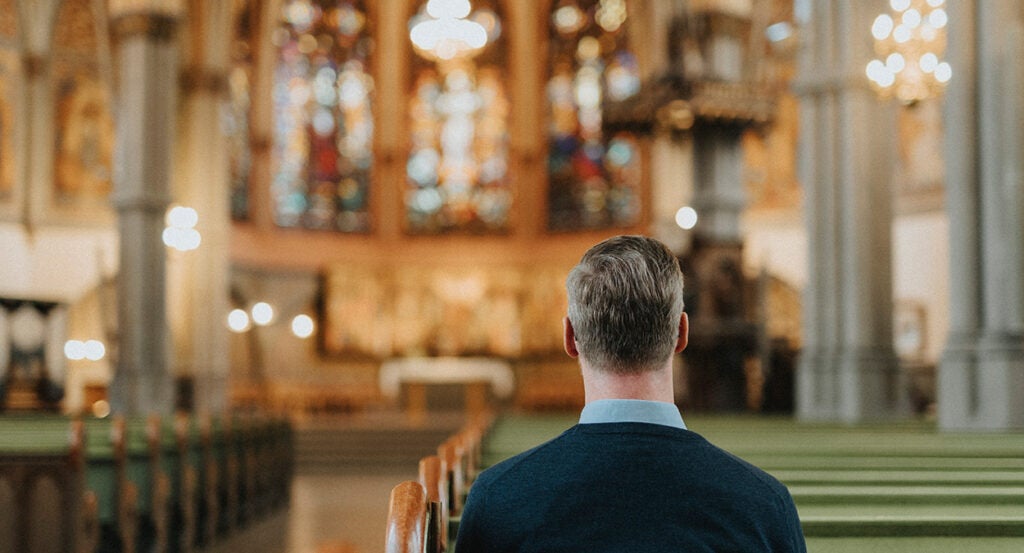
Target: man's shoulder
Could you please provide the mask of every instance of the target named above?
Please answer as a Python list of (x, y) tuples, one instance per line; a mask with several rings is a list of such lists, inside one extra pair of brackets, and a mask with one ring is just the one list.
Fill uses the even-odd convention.
[(718, 446), (704, 438), (700, 437), (702, 443), (701, 464), (706, 472), (702, 476), (718, 483), (725, 492), (747, 500), (760, 498), (776, 506), (785, 506), (793, 502), (786, 486), (774, 476), (737, 455)]
[(533, 470), (535, 465), (549, 465), (552, 459), (560, 457), (562, 451), (568, 448), (568, 442), (578, 426), (573, 426), (558, 436), (525, 451), (503, 460), (487, 468), (479, 474), (473, 486), (485, 487), (505, 477), (511, 472), (513, 473), (528, 466)]

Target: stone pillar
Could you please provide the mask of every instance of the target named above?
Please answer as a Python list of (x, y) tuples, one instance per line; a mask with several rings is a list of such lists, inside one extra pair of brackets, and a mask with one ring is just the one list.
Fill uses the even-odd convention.
[(831, 21), (818, 9), (804, 28), (804, 38), (798, 62), (804, 76), (794, 84), (800, 92), (800, 125), (798, 167), (799, 177), (804, 186), (805, 220), (808, 238), (808, 279), (803, 296), (803, 347), (799, 362), (796, 395), (797, 411), (802, 419), (828, 419), (838, 401), (836, 382), (836, 349), (839, 324), (837, 294), (837, 218), (835, 196), (831, 187), (818, 185), (827, 181), (835, 166), (834, 151), (823, 142), (833, 133), (833, 99), (823, 81), (810, 78), (827, 65), (833, 55), (826, 38), (832, 34)]
[(230, 2), (198, 3), (190, 14), (188, 29), (191, 47), (184, 52), (188, 61), (181, 74), (181, 101), (178, 167), (175, 177), (175, 198), (179, 203), (196, 209), (199, 217), (197, 227), (203, 239), (198, 249), (185, 252), (172, 251), (174, 262), (178, 265), (169, 280), (174, 298), (171, 315), (177, 375), (191, 377), (193, 406), (198, 412), (221, 413), (227, 408), (229, 361), (229, 341), (226, 317), (229, 311), (229, 242), (231, 226), (229, 214), (229, 180), (226, 142), (221, 126), (221, 112), (226, 94), (227, 53), (233, 33), (224, 31), (232, 28)]
[(804, 311), (805, 346), (799, 364), (797, 399), (798, 417), (805, 419), (855, 421), (893, 416), (901, 411), (902, 392), (897, 361), (892, 345), (891, 196), (892, 155), (895, 118), (891, 107), (879, 104), (864, 75), (864, 68), (872, 53), (870, 29), (873, 18), (886, 9), (885, 1), (812, 3), (799, 62), (799, 80), (794, 84), (801, 101), (800, 174), (804, 187), (810, 264)]
[(1024, 427), (1024, 280), (1024, 252), (1019, 237), (1024, 224), (1024, 198), (1021, 181), (1024, 176), (1024, 133), (1024, 104), (1021, 97), (1022, 71), (1019, 61), (1024, 53), (1024, 11), (1019, 3), (1010, 0), (974, 1), (951, 4), (947, 54), (955, 72), (946, 92), (947, 211), (950, 219), (951, 328), (939, 370), (938, 387), (939, 424), (941, 428), (991, 430)]
[(169, 414), (172, 409), (172, 388), (169, 370), (168, 333), (165, 294), (165, 249), (161, 237), (166, 209), (169, 203), (176, 89), (176, 46), (174, 41), (177, 19), (168, 13), (133, 12), (116, 17), (112, 23), (112, 33), (117, 44), (118, 95), (117, 100), (117, 142), (114, 205), (118, 213), (120, 241), (120, 270), (118, 282), (118, 361), (111, 389), (112, 406), (115, 412), (130, 415), (149, 413)]

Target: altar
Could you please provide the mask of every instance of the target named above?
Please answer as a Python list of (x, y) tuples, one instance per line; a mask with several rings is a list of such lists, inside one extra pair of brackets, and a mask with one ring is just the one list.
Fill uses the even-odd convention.
[(428, 410), (427, 399), (427, 386), (443, 384), (462, 384), (464, 388), (466, 413), (471, 415), (484, 411), (487, 405), (488, 390), (501, 399), (509, 398), (515, 390), (514, 376), (510, 364), (502, 359), (483, 357), (407, 357), (387, 360), (382, 363), (379, 374), (380, 391), (386, 397), (398, 401), (404, 383), (407, 389), (406, 412), (413, 423), (425, 422)]

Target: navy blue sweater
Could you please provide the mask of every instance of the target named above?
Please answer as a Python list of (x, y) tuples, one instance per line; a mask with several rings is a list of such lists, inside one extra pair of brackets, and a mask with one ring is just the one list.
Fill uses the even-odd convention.
[(718, 448), (691, 431), (647, 423), (606, 423), (576, 425), (555, 439), (489, 468), (472, 485), (457, 534), (456, 553), (553, 552), (802, 552), (806, 550), (797, 512), (788, 490), (774, 478), (750, 464)]

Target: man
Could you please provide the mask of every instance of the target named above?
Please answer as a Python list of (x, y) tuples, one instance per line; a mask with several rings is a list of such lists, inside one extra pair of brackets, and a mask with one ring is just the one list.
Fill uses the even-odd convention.
[(589, 250), (567, 278), (568, 314), (564, 321), (564, 350), (579, 360), (587, 400), (578, 424), (557, 438), (485, 470), (472, 485), (457, 536), (456, 553), (548, 552), (802, 552), (806, 550), (798, 515), (788, 490), (768, 474), (716, 447), (686, 428), (673, 399), (672, 358), (687, 346), (689, 320), (683, 310), (683, 280), (676, 258), (661, 242), (640, 236), (619, 236), (600, 243)]

